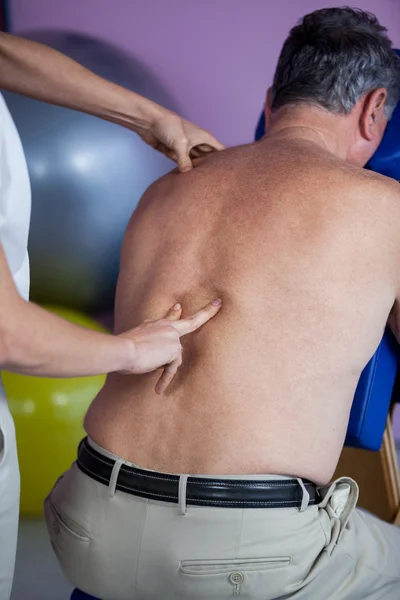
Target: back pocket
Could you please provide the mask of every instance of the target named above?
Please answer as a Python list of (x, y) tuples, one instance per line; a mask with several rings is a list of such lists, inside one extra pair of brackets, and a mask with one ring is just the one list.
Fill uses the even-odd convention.
[(205, 559), (183, 560), (180, 563), (181, 582), (184, 587), (183, 594), (188, 598), (203, 599), (207, 597), (219, 599), (242, 595), (253, 600), (267, 600), (282, 595), (286, 586), (285, 581), (288, 577), (288, 570), (292, 559), (287, 556), (252, 558), (240, 559)]
[(88, 575), (88, 554), (91, 542), (89, 534), (66, 516), (60, 514), (53, 504), (49, 496), (45, 501), (44, 510), (46, 523), (52, 546), (57, 557), (62, 570), (69, 581), (74, 585), (81, 588), (86, 582)]

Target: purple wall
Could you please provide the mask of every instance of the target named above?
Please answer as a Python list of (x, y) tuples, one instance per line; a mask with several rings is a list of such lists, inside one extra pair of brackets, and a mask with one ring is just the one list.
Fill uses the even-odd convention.
[[(315, 9), (347, 4), (342, 0), (207, 0), (10, 0), (12, 29), (16, 33), (38, 28), (68, 29), (97, 36), (118, 45), (139, 58), (155, 72), (175, 97), (182, 113), (188, 118), (209, 129), (225, 143), (231, 145), (251, 140), (267, 87), (271, 81), (280, 48), (290, 28), (300, 16)], [(400, 48), (400, 0), (359, 0), (351, 3), (375, 13), (384, 25), (388, 26), (394, 43)]]

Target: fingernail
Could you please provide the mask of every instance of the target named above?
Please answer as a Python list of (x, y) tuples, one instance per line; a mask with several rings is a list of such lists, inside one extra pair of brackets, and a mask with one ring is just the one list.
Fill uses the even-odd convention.
[(182, 304), (178, 303), (173, 306), (173, 310), (179, 310), (181, 309), (181, 305)]
[(212, 301), (212, 305), (217, 306), (222, 304), (222, 300), (220, 299), (216, 299)]

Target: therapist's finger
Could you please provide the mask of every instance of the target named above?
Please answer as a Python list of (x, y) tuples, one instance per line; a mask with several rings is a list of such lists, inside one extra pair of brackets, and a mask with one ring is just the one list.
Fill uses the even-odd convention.
[(182, 363), (182, 352), (178, 357), (168, 365), (164, 367), (163, 372), (158, 381), (155, 387), (155, 392), (160, 395), (165, 391), (170, 384), (178, 369)]
[(172, 323), (170, 324), (177, 330), (180, 337), (195, 331), (215, 316), (220, 310), (222, 303), (223, 302), (219, 299), (214, 300), (205, 307), (191, 316)]
[(178, 170), (182, 173), (190, 171), (193, 167), (192, 161), (191, 161), (189, 153), (189, 144), (187, 138), (186, 138), (181, 141), (176, 143), (173, 148), (175, 153), (176, 158), (175, 159), (178, 165)]
[(176, 303), (173, 307), (170, 308), (165, 318), (172, 321), (178, 320), (181, 318), (182, 312), (182, 307), (180, 303)]

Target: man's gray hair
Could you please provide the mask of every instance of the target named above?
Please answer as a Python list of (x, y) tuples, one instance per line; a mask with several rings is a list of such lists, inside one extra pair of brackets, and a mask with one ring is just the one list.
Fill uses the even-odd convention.
[(379, 88), (385, 88), (387, 92), (386, 110), (389, 119), (400, 98), (400, 59), (387, 35), (387, 29), (381, 25), (373, 14), (361, 10), (345, 7), (318, 10), (305, 16), (291, 31), (281, 51), (272, 88), (271, 108), (273, 112), (287, 104), (312, 103), (338, 114), (349, 114), (359, 100), (365, 95)]

